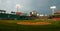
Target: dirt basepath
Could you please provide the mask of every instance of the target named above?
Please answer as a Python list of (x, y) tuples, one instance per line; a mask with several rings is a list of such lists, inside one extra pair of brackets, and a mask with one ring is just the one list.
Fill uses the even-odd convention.
[(48, 25), (52, 23), (48, 22), (17, 22), (17, 24), (26, 25)]

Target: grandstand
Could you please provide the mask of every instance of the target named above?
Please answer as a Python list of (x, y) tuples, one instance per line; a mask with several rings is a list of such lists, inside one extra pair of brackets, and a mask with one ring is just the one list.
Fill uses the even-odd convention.
[(3, 20), (7, 20), (5, 19), (10, 20), (28, 20), (31, 19), (29, 20), (34, 19), (37, 17), (29, 16), (22, 16), (15, 14), (9, 14), (5, 12), (7, 11), (3, 10), (0, 10), (0, 21), (2, 19)]

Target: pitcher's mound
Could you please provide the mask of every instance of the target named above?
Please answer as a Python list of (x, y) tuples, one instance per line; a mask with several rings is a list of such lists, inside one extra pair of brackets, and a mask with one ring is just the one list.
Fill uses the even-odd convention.
[(17, 22), (17, 24), (26, 25), (48, 25), (52, 23), (48, 22)]

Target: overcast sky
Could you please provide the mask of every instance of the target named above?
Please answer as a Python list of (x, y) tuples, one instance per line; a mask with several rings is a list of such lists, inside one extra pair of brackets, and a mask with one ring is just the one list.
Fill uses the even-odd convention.
[(0, 0), (0, 9), (2, 10), (6, 10), (8, 12), (13, 11), (17, 11), (16, 8), (16, 4), (20, 4), (20, 8), (19, 11), (24, 12), (30, 13), (28, 12), (35, 10), (39, 13), (47, 14), (51, 14), (51, 11), (50, 6), (56, 6), (57, 7), (55, 11), (59, 10), (60, 8), (60, 0)]

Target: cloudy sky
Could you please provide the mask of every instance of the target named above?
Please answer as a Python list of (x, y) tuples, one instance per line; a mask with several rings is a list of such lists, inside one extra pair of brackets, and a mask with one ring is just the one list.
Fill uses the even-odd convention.
[(7, 12), (16, 11), (17, 11), (16, 6), (16, 4), (19, 4), (20, 6), (19, 11), (23, 12), (27, 13), (25, 12), (29, 13), (31, 11), (35, 10), (39, 13), (47, 14), (51, 14), (51, 11), (50, 6), (56, 6), (57, 7), (55, 11), (55, 12), (60, 9), (60, 0), (0, 0), (0, 9), (2, 10), (6, 10)]

